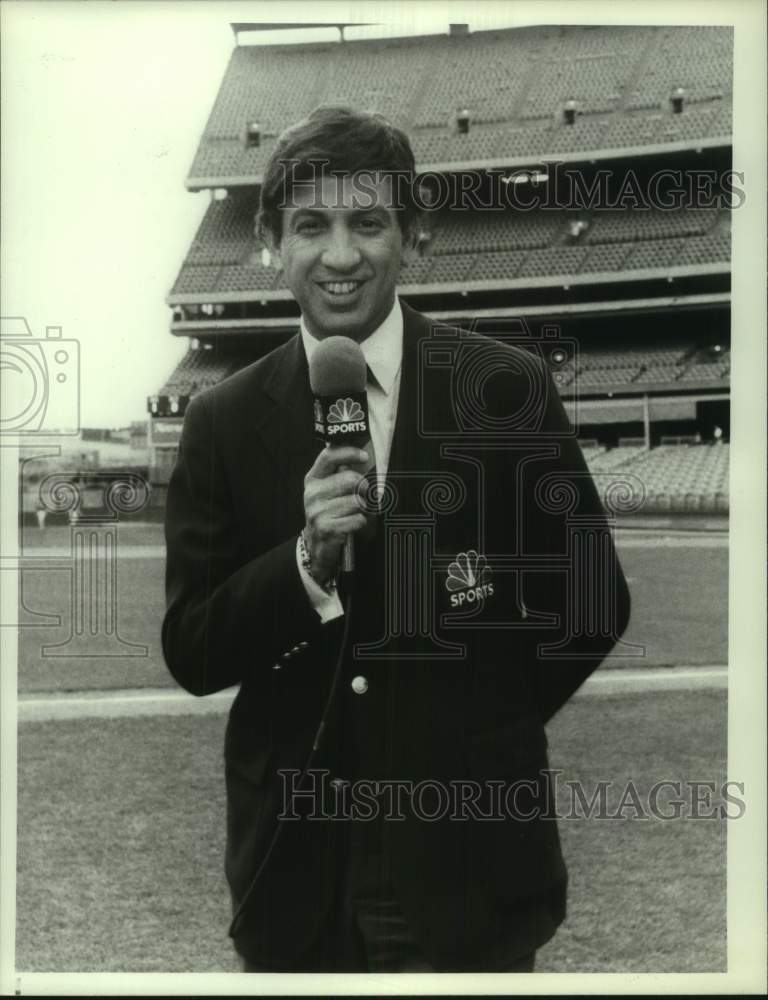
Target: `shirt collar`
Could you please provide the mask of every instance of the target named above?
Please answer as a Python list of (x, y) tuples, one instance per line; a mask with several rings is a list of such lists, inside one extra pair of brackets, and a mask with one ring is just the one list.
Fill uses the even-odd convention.
[[(403, 316), (400, 302), (396, 295), (392, 309), (380, 326), (360, 344), (366, 362), (379, 385), (386, 395), (391, 394), (402, 363), (403, 341)], [(307, 329), (302, 315), (300, 322), (300, 332), (308, 363), (319, 342)]]

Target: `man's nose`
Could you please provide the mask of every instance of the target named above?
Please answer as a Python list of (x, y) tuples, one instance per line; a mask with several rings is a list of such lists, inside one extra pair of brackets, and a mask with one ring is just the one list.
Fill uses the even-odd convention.
[(361, 256), (359, 249), (355, 246), (351, 234), (343, 228), (334, 228), (329, 234), (328, 241), (323, 249), (322, 264), (331, 269), (345, 272), (354, 270), (360, 262)]

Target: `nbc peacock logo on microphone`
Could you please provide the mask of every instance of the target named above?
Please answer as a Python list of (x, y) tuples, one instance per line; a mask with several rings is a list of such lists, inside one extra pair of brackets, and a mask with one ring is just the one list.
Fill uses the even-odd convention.
[(366, 440), (370, 436), (367, 409), (367, 397), (365, 393), (351, 393), (342, 397), (316, 397), (314, 405), (315, 432), (327, 442), (351, 444)]

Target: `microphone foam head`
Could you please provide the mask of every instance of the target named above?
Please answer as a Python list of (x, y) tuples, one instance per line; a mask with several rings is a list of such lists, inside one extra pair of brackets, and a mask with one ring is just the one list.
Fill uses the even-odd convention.
[(365, 358), (359, 344), (350, 338), (343, 336), (332, 336), (321, 340), (312, 355), (309, 365), (309, 376), (312, 393), (317, 396), (329, 396), (344, 392), (364, 392), (366, 388), (367, 374)]

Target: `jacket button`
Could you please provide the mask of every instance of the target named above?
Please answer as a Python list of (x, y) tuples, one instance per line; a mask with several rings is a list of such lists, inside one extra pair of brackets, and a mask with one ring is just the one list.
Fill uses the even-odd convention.
[(352, 690), (359, 695), (366, 693), (369, 685), (367, 680), (363, 675), (359, 675), (354, 677), (351, 683)]
[(279, 662), (275, 662), (272, 669), (274, 670), (278, 670), (282, 668), (282, 664)]

